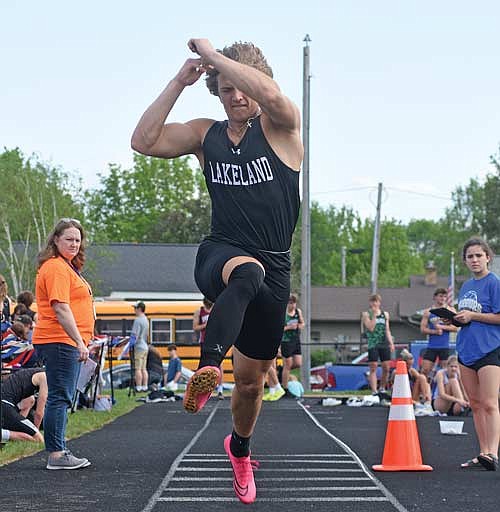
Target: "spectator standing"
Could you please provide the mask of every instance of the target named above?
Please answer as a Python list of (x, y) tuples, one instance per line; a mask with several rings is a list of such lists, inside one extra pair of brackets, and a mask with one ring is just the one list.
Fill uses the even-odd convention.
[(148, 374), (147, 367), (148, 345), (149, 323), (145, 313), (146, 307), (144, 302), (140, 301), (133, 305), (136, 317), (134, 320), (131, 332), (131, 335), (135, 337), (134, 347), (135, 381), (136, 391), (140, 392), (148, 390)]
[(368, 311), (362, 313), (362, 318), (363, 324), (367, 331), (368, 345), (369, 379), (369, 384), (373, 394), (377, 394), (377, 373), (378, 361), (380, 360), (382, 368), (382, 373), (379, 392), (384, 392), (388, 381), (390, 366), (391, 354), (394, 350), (394, 342), (390, 328), (389, 317), (389, 313), (381, 309), (381, 296), (377, 294), (369, 296), (369, 307)]
[[(200, 359), (203, 348), (203, 344), (205, 339), (207, 325), (209, 316), (214, 304), (207, 298), (205, 296), (203, 300), (203, 305), (197, 310), (195, 312), (193, 316), (193, 330), (199, 333), (200, 353)], [(216, 389), (218, 397), (220, 400), (224, 399), (223, 390), (223, 386), (222, 373), (221, 378), (219, 383)]]
[(435, 364), (438, 359), (442, 369), (446, 366), (449, 355), (449, 340), (451, 332), (457, 332), (458, 328), (450, 324), (444, 323), (441, 318), (431, 313), (430, 310), (436, 308), (446, 308), (455, 313), (455, 309), (447, 305), (448, 294), (446, 289), (442, 288), (438, 288), (434, 293), (432, 307), (425, 309), (421, 320), (420, 329), (422, 333), (428, 335), (428, 345), (423, 355), (422, 368), (422, 372), (428, 380)]
[(300, 331), (304, 328), (305, 324), (301, 310), (297, 306), (297, 296), (294, 294), (290, 294), (285, 315), (285, 322), (283, 335), (281, 343), (281, 353), (283, 361), (282, 381), (281, 384), (285, 391), (285, 396), (294, 397), (288, 391), (288, 383), (291, 369), (298, 368), (302, 365), (302, 360), (300, 340)]
[(168, 345), (169, 361), (167, 372), (167, 381), (166, 388), (172, 391), (177, 391), (178, 387), (178, 383), (182, 375), (182, 363), (181, 359), (177, 356), (177, 346), (174, 344)]
[(465, 264), (472, 274), (472, 278), (464, 283), (459, 293), (458, 302), (458, 313), (453, 320), (461, 324), (456, 345), (462, 380), (472, 409), (475, 429), (479, 441), (480, 453), (477, 457), (463, 464), (462, 467), (471, 467), (478, 463), (488, 470), (498, 470), (498, 451), (500, 436), (500, 419), (498, 399), (500, 384), (500, 278), (488, 269), (492, 256), (492, 252), (488, 244), (480, 238), (471, 238), (464, 244), (462, 256)]
[(65, 218), (58, 221), (48, 238), (46, 245), (38, 255), (38, 271), (36, 279), (36, 299), (38, 311), (38, 321), (33, 337), (33, 342), (39, 355), (45, 364), (48, 387), (48, 398), (45, 412), (44, 429), (45, 447), (49, 454), (47, 468), (51, 470), (66, 469), (79, 469), (90, 465), (88, 458), (78, 458), (67, 449), (65, 438), (67, 419), (67, 409), (71, 407), (73, 397), (75, 392), (80, 361), (87, 361), (89, 354), (87, 346), (93, 335), (95, 319), (91, 287), (82, 274), (85, 258), (85, 233), (80, 223), (74, 219)]

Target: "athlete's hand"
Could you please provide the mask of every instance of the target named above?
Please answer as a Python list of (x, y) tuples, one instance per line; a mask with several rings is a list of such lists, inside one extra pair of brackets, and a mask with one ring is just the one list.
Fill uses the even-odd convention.
[(436, 330), (436, 334), (439, 336), (441, 336), (443, 334), (443, 330), (442, 329), (438, 327)]
[(216, 51), (208, 39), (198, 38), (193, 38), (188, 41), (188, 46), (191, 51), (197, 54), (202, 58), (204, 63), (209, 63), (209, 59), (211, 54), (212, 54)]
[(201, 76), (207, 69), (201, 64), (201, 59), (187, 59), (186, 61), (175, 77), (175, 80), (184, 86), (189, 86), (194, 84)]

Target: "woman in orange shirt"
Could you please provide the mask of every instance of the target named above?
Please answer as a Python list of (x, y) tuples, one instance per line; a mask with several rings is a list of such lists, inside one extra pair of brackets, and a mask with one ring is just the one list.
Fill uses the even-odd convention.
[(92, 337), (94, 326), (94, 313), (91, 287), (81, 274), (85, 259), (85, 235), (82, 227), (77, 220), (64, 218), (59, 221), (49, 236), (46, 246), (38, 255), (38, 271), (36, 281), (36, 298), (38, 313), (38, 319), (33, 336), (33, 342), (39, 355), (45, 364), (48, 387), (48, 394), (44, 422), (44, 437), (46, 449), (49, 453), (47, 469), (75, 469), (90, 466), (88, 459), (75, 457), (65, 446), (65, 435), (67, 419), (67, 410), (71, 405), (75, 391), (80, 361), (87, 361), (89, 353), (87, 346)]

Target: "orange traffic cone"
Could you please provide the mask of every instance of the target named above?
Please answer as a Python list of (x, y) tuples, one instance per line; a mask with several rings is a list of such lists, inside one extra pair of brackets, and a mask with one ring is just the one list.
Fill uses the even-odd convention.
[(397, 365), (387, 429), (382, 464), (371, 466), (376, 471), (433, 471), (432, 466), (422, 464), (422, 459), (418, 434), (416, 424), (406, 363), (402, 361), (398, 361)]

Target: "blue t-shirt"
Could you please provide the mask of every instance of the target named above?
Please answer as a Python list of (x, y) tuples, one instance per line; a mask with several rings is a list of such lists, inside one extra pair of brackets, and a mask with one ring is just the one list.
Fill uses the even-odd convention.
[[(456, 347), (460, 361), (466, 365), (471, 365), (500, 346), (500, 325), (473, 321), (459, 330)], [(465, 282), (460, 291), (458, 301), (458, 310), (468, 310), (481, 313), (500, 313), (500, 280), (497, 275), (491, 272), (481, 279), (471, 279)]]
[[(433, 349), (445, 349), (449, 348), (449, 343), (450, 331), (443, 331), (442, 335), (430, 334), (428, 338), (428, 348)], [(428, 329), (435, 329), (439, 328), (440, 318), (430, 312), (428, 322)]]
[(170, 360), (169, 359), (167, 374), (167, 382), (169, 382), (173, 380), (177, 372), (181, 371), (182, 367), (182, 363), (180, 358), (178, 357), (177, 357)]

